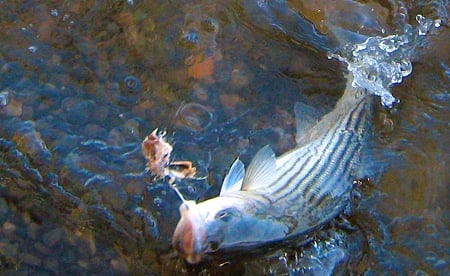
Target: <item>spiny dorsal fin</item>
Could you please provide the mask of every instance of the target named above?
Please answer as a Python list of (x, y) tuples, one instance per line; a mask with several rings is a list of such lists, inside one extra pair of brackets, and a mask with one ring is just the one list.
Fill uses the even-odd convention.
[(251, 162), (244, 177), (242, 186), (242, 190), (254, 190), (268, 185), (272, 183), (272, 179), (274, 179), (276, 171), (276, 158), (274, 153), (269, 146), (265, 146), (259, 150)]
[(296, 120), (297, 133), (296, 134), (296, 140), (297, 144), (300, 144), (307, 141), (303, 141), (304, 137), (313, 126), (316, 125), (320, 118), (320, 115), (318, 111), (309, 105), (300, 102), (296, 102), (294, 109)]
[(244, 164), (237, 158), (232, 165), (224, 179), (221, 189), (220, 194), (220, 196), (234, 191), (238, 191), (241, 189), (245, 172)]

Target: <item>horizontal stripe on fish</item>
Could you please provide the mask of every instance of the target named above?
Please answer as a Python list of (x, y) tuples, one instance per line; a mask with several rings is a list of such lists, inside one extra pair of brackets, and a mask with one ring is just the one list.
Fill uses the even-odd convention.
[[(346, 166), (345, 168), (342, 164), (346, 164), (345, 159), (353, 160), (356, 152), (360, 147), (360, 141), (353, 139), (362, 121), (359, 115), (358, 109), (353, 110), (348, 118), (347, 124), (344, 129), (337, 128), (335, 135), (339, 136), (338, 139), (334, 138), (331, 140), (336, 142), (331, 144), (335, 147), (327, 158), (320, 160), (320, 165), (316, 167), (316, 174), (312, 176), (314, 180), (310, 180), (312, 185), (308, 185), (306, 192), (311, 192), (320, 193), (318, 189), (329, 190), (328, 185), (331, 184), (337, 184), (329, 178), (333, 172), (340, 184), (348, 186), (351, 185), (351, 181), (347, 181), (350, 167)], [(365, 105), (363, 104), (358, 106), (363, 108), (359, 110), (364, 111)], [(336, 192), (337, 187), (335, 185), (332, 190)], [(294, 185), (296, 183), (290, 183), (290, 185)], [(347, 176), (343, 180), (343, 176)]]
[(304, 199), (308, 204), (307, 208), (312, 209), (324, 204), (323, 198), (326, 197), (330, 200), (347, 192), (351, 187), (352, 180), (351, 175), (352, 163), (355, 163), (355, 158), (359, 158), (358, 153), (361, 149), (361, 145), (360, 141), (354, 141), (355, 136), (359, 135), (357, 130), (366, 122), (363, 114), (361, 119), (358, 114), (364, 112), (365, 106), (363, 106), (360, 112), (356, 112), (354, 114), (354, 118), (356, 118), (355, 127), (355, 131), (347, 132), (340, 143), (339, 150), (337, 150), (327, 159), (322, 162), (321, 170), (305, 185), (309, 185), (302, 191), (295, 190), (290, 196), (282, 199), (291, 202), (297, 202)]
[[(320, 150), (321, 154), (318, 156), (308, 150), (306, 153), (311, 155), (306, 158), (307, 162), (300, 162), (299, 163), (300, 159), (294, 160), (294, 166), (287, 171), (278, 179), (281, 189), (273, 192), (273, 196), (275, 197), (277, 201), (287, 196), (296, 190), (303, 189), (303, 190), (308, 189), (307, 184), (308, 186), (307, 177), (314, 177), (314, 172), (316, 171), (320, 161), (325, 159), (324, 157), (332, 146), (333, 135), (330, 136), (329, 133), (336, 131), (332, 129), (329, 132), (314, 148), (319, 148), (325, 144), (325, 148)], [(303, 155), (299, 158), (305, 158), (305, 155)], [(285, 180), (286, 176), (289, 176), (289, 179)], [(291, 174), (287, 173), (290, 172)], [(281, 194), (279, 193), (284, 192)]]
[[(368, 103), (363, 101), (360, 112), (354, 112), (353, 117), (350, 118), (349, 124), (346, 129), (351, 129), (349, 132), (344, 134), (345, 138), (343, 142), (344, 148), (341, 144), (341, 149), (330, 156), (329, 166), (327, 168), (325, 172), (320, 172), (319, 175), (318, 183), (311, 188), (315, 192), (316, 186), (320, 185), (321, 190), (327, 192), (325, 191), (337, 190), (333, 182), (341, 183), (344, 185), (350, 186), (352, 182), (351, 175), (351, 170), (353, 169), (355, 161), (359, 159), (359, 152), (362, 146), (362, 141), (361, 130), (365, 129), (364, 125), (367, 121), (365, 117), (367, 113), (365, 109), (368, 108)], [(331, 177), (332, 173), (336, 173), (334, 177)], [(354, 120), (355, 121), (350, 124), (350, 122)], [(345, 192), (345, 188), (341, 193)], [(342, 153), (338, 156), (335, 156), (340, 153)], [(319, 194), (323, 192), (318, 191)]]
[[(318, 145), (314, 145), (308, 148), (302, 148), (303, 152), (299, 150), (300, 155), (298, 155), (296, 159), (290, 160), (285, 163), (292, 163), (288, 165), (281, 166), (278, 173), (280, 175), (276, 182), (275, 188), (272, 192), (274, 196), (279, 195), (279, 193), (283, 192), (287, 194), (292, 192), (292, 190), (286, 191), (286, 188), (291, 187), (288, 183), (296, 182), (295, 177), (306, 174), (303, 172), (309, 169), (309, 171), (313, 170), (321, 158), (326, 152), (323, 149), (318, 157), (319, 151), (318, 149), (320, 145), (319, 143)], [(328, 138), (332, 139), (326, 136), (324, 139)]]
[(367, 135), (365, 132), (370, 123), (369, 118), (372, 113), (372, 97), (352, 86), (349, 78), (344, 94), (337, 103), (334, 109), (313, 126), (297, 124), (306, 128), (304, 134), (298, 137), (299, 145), (277, 158), (269, 147), (263, 147), (255, 156), (246, 171), (242, 162), (237, 159), (226, 176), (219, 196), (197, 204), (191, 201), (184, 201), (180, 208), (181, 217), (173, 236), (173, 245), (181, 256), (193, 264), (199, 262), (205, 254), (214, 254), (221, 250), (228, 251), (234, 249), (238, 250), (275, 242), (311, 231), (335, 217), (344, 209), (350, 197), (350, 192), (360, 161), (360, 154)]
[[(342, 177), (348, 171), (347, 168), (336, 168), (336, 164), (342, 164), (342, 160), (338, 159), (343, 157), (346, 149), (353, 144), (350, 140), (354, 135), (359, 135), (358, 129), (362, 127), (361, 122), (365, 121), (365, 116), (360, 116), (361, 112), (366, 112), (367, 103), (362, 101), (351, 111), (349, 115), (342, 118), (335, 128), (329, 130), (323, 139), (320, 140), (318, 147), (322, 147), (322, 154), (318, 158), (316, 157), (312, 165), (298, 164), (298, 157), (295, 161), (296, 164), (289, 168), (290, 171), (297, 171), (290, 179), (284, 182), (284, 187), (272, 193), (274, 201), (283, 200), (291, 200), (288, 195), (297, 194), (296, 199), (302, 196), (306, 196), (306, 193), (315, 191), (315, 187), (320, 185), (326, 177), (330, 174), (325, 172), (335, 171), (340, 172)], [(355, 155), (356, 148), (346, 155), (349, 156)], [(302, 168), (295, 170), (295, 166), (302, 166)], [(277, 180), (283, 182), (283, 175)], [(305, 168), (311, 168), (309, 171), (305, 172)], [(326, 158), (328, 152), (333, 152)], [(306, 158), (304, 154), (299, 158)], [(310, 163), (311, 156), (306, 164)], [(281, 190), (285, 192), (280, 195)], [(306, 153), (311, 153), (311, 151), (307, 151)], [(341, 126), (345, 124), (344, 128)]]
[[(319, 178), (315, 184), (310, 187), (311, 191), (317, 191), (318, 186), (322, 189), (327, 190), (329, 183), (333, 183), (332, 179), (330, 179), (330, 175), (333, 173), (340, 173), (336, 175), (343, 185), (351, 186), (351, 180), (348, 179), (351, 167), (349, 166), (352, 160), (359, 157), (356, 153), (361, 147), (361, 142), (359, 138), (353, 139), (358, 135), (357, 130), (360, 129), (363, 116), (358, 115), (361, 114), (355, 110), (349, 120), (343, 134), (341, 134), (342, 141), (335, 144), (337, 147), (335, 151), (329, 156), (328, 160), (324, 161), (324, 165), (318, 174)], [(364, 109), (364, 102), (362, 105), (362, 112)], [(321, 183), (326, 182), (325, 185)], [(341, 179), (346, 176), (347, 178)], [(333, 190), (335, 190), (335, 186)]]
[[(294, 152), (289, 152), (280, 158), (291, 155), (298, 155), (296, 159), (289, 158), (285, 158), (287, 162), (284, 163), (291, 163), (290, 165), (286, 165), (282, 164), (279, 168), (280, 172), (279, 173), (280, 177), (276, 181), (275, 189), (273, 191), (274, 194), (278, 194), (282, 190), (291, 185), (286, 183), (297, 183), (300, 181), (294, 178), (300, 175), (307, 175), (316, 167), (318, 162), (322, 159), (324, 155), (328, 153), (327, 149), (328, 149), (330, 145), (334, 135), (336, 131), (335, 129), (341, 125), (345, 118), (343, 117), (338, 118), (337, 127), (331, 128), (318, 140), (313, 144), (303, 148), (295, 149)], [(319, 148), (324, 145), (328, 145), (325, 149)], [(286, 194), (293, 192), (291, 191), (287, 191)], [(296, 151), (301, 154), (296, 154), (295, 151)], [(304, 171), (308, 169), (308, 173)]]

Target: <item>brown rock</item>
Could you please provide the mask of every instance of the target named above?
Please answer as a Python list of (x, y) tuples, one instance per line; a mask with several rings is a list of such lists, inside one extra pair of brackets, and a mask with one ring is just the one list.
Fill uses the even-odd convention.
[(45, 268), (46, 269), (55, 273), (58, 273), (59, 271), (60, 270), (58, 261), (54, 258), (53, 257), (49, 257), (44, 260), (43, 265)]
[(40, 258), (37, 257), (33, 255), (26, 253), (22, 253), (24, 254), (19, 254), (19, 260), (26, 264), (34, 266), (40, 266), (42, 262), (41, 262)]
[(59, 228), (55, 228), (57, 229), (52, 230), (47, 233), (43, 235), (42, 239), (44, 244), (49, 247), (52, 247), (56, 245), (61, 239), (64, 233), (63, 229)]
[(44, 255), (49, 255), (51, 253), (51, 249), (50, 249), (40, 242), (38, 242), (34, 244), (35, 249), (40, 253)]
[(15, 243), (11, 243), (2, 241), (0, 241), (0, 252), (3, 256), (8, 257), (14, 257), (16, 254), (18, 250), (19, 245)]
[(236, 108), (238, 104), (242, 103), (243, 100), (242, 99), (238, 94), (224, 94), (220, 95), (220, 101), (222, 105), (225, 109), (234, 109)]
[(114, 269), (124, 273), (127, 273), (129, 269), (127, 264), (123, 259), (117, 258), (118, 259), (113, 259), (110, 261), (111, 265), (113, 268)]
[(16, 229), (16, 228), (15, 224), (12, 223), (8, 221), (4, 223), (2, 227), (2, 233), (7, 236), (8, 236), (14, 233)]

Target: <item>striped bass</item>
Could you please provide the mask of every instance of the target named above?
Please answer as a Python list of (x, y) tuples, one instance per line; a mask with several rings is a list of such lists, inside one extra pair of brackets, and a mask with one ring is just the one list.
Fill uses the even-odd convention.
[(346, 89), (333, 110), (312, 126), (297, 137), (298, 146), (276, 158), (268, 145), (259, 150), (246, 171), (242, 162), (238, 158), (232, 165), (223, 182), (219, 196), (199, 203), (184, 200), (179, 209), (181, 217), (174, 232), (172, 242), (179, 255), (191, 263), (199, 263), (207, 254), (229, 250), (242, 250), (278, 242), (310, 232), (339, 215), (347, 205), (360, 162), (362, 149), (368, 136), (373, 110), (373, 97), (364, 90), (353, 87), (348, 79)]

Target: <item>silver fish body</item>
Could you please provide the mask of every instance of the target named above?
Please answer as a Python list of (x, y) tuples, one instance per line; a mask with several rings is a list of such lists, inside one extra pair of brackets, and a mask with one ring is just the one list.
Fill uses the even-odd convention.
[(264, 147), (257, 153), (246, 171), (242, 162), (236, 159), (224, 180), (219, 196), (199, 203), (192, 201), (185, 201), (180, 207), (181, 218), (173, 235), (173, 246), (189, 263), (199, 263), (206, 254), (223, 250), (252, 248), (257, 246), (284, 240), (309, 232), (334, 218), (344, 209), (348, 202), (353, 181), (357, 177), (356, 173), (360, 165), (361, 153), (370, 129), (373, 105), (373, 96), (368, 95), (365, 91), (352, 87), (350, 80), (343, 95), (332, 111), (298, 137), (298, 146), (276, 158), (273, 152), (268, 146)]

